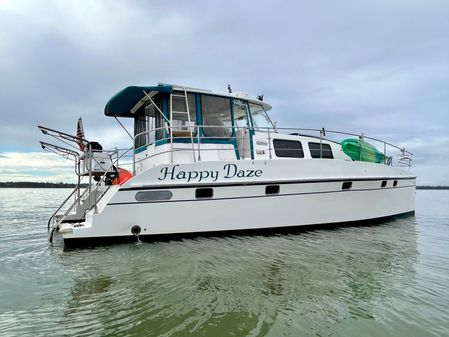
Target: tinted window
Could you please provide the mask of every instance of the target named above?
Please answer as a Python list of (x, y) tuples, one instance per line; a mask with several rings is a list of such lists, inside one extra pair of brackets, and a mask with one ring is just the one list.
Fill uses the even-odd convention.
[(274, 139), (273, 142), (275, 153), (277, 157), (285, 157), (300, 158), (304, 158), (304, 155), (302, 147), (301, 142), (288, 140)]
[(309, 142), (308, 145), (309, 145), (310, 153), (312, 158), (322, 158), (333, 159), (333, 155), (332, 153), (331, 146), (328, 144), (322, 144), (322, 157), (320, 154), (320, 143)]

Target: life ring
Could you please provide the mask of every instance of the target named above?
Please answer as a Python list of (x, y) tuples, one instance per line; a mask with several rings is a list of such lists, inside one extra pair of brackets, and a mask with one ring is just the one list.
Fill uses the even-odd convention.
[(114, 185), (118, 185), (122, 186), (124, 183), (133, 178), (133, 174), (129, 171), (125, 169), (119, 167), (117, 170), (117, 177), (113, 180), (112, 184)]

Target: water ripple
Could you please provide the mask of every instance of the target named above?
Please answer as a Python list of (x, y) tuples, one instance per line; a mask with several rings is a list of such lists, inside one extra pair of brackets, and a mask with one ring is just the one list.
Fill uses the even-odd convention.
[(130, 244), (64, 251), (59, 238), (52, 247), (47, 244), (46, 222), (49, 215), (68, 190), (43, 190), (2, 189), (0, 193), (0, 210), (3, 215), (0, 226), (0, 336), (247, 336), (395, 336), (399, 335), (436, 336), (448, 335), (449, 279), (449, 215), (441, 206), (449, 201), (449, 193), (418, 191), (417, 196), (417, 217), (392, 221), (381, 225), (312, 231), (286, 235), (203, 238), (158, 243)]

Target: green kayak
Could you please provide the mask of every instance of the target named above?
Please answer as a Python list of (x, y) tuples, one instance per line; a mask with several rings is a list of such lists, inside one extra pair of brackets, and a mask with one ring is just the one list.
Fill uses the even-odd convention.
[(377, 163), (384, 163), (385, 157), (383, 153), (379, 151), (372, 145), (360, 139), (346, 139), (341, 142), (343, 152), (347, 155), (352, 159), (356, 161), (363, 161)]

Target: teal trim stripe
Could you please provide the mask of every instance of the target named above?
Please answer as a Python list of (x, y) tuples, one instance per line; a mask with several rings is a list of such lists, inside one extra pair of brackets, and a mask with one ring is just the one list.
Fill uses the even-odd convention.
[(147, 148), (147, 146), (142, 146), (134, 150), (134, 154), (137, 154), (142, 152), (146, 150)]

